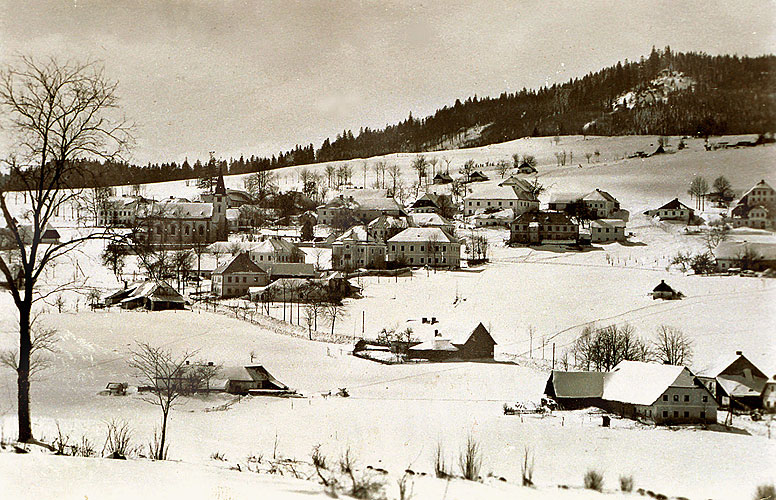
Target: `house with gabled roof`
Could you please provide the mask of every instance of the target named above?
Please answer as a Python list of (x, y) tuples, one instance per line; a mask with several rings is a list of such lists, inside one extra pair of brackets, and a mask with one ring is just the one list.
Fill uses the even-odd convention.
[(769, 377), (743, 355), (743, 351), (736, 351), (735, 356), (731, 356), (721, 360), (699, 374), (699, 378), (703, 381), (715, 397), (718, 403), (723, 407), (732, 407), (736, 409), (751, 409), (763, 407), (763, 395)]
[(602, 243), (614, 241), (624, 241), (626, 238), (625, 232), (626, 222), (620, 219), (598, 219), (590, 222), (590, 226), (591, 242), (596, 243)]
[(461, 244), (455, 237), (437, 227), (410, 227), (390, 238), (386, 243), (388, 247), (387, 260), (395, 265), (423, 266), (453, 268), (460, 267), (460, 254)]
[(270, 236), (257, 243), (251, 245), (249, 251), (250, 258), (258, 263), (267, 262), (290, 263), (303, 263), (305, 260), (305, 254), (294, 244), (286, 239)]
[(445, 327), (437, 323), (433, 317), (430, 321), (412, 325), (414, 337), (425, 340), (417, 342), (412, 342), (407, 351), (408, 357), (412, 359), (425, 359), (430, 361), (459, 360), (493, 360), (496, 342), (484, 325), (480, 321), (474, 328), (457, 325)]
[(649, 294), (655, 299), (664, 299), (671, 300), (680, 299), (684, 296), (682, 293), (674, 289), (663, 280), (653, 289), (653, 291)]
[(644, 215), (651, 217), (656, 217), (662, 220), (675, 220), (688, 222), (692, 221), (694, 214), (694, 210), (681, 202), (676, 198), (671, 201), (656, 209), (648, 210), (644, 212)]
[(106, 305), (112, 305), (117, 304), (122, 308), (127, 309), (144, 308), (153, 311), (172, 309), (184, 309), (186, 302), (182, 295), (165, 281), (157, 281), (150, 280), (132, 285), (108, 295), (104, 300)]
[(445, 172), (439, 172), (434, 176), (433, 180), (433, 184), (448, 184), (453, 182), (453, 180), (449, 173)]
[(350, 228), (332, 242), (332, 268), (336, 270), (352, 270), (360, 268), (384, 268), (387, 248), (384, 241), (370, 236), (367, 227), (359, 225)]
[(515, 218), (510, 225), (510, 243), (519, 244), (577, 244), (579, 237), (579, 225), (563, 212), (532, 211), (523, 213)]
[(761, 180), (740, 198), (731, 211), (730, 217), (724, 220), (734, 227), (748, 227), (762, 229), (772, 229), (776, 223), (776, 191), (765, 180)]
[(437, 213), (411, 213), (409, 216), (409, 222), (412, 227), (437, 227), (449, 234), (454, 234), (455, 227), (452, 221), (449, 220)]
[(553, 195), (548, 205), (549, 210), (554, 211), (565, 211), (567, 206), (571, 205), (577, 202), (583, 202), (593, 216), (597, 218), (613, 218), (620, 210), (620, 203), (612, 195), (605, 191), (598, 189), (585, 193), (558, 193)]
[(247, 296), (249, 287), (264, 286), (269, 282), (269, 277), (268, 273), (252, 260), (247, 252), (241, 252), (228, 262), (220, 266), (213, 271), (211, 278), (211, 292), (214, 296), (222, 298), (237, 297)]
[(490, 185), (485, 186), (478, 186), (472, 190), (473, 191), (464, 198), (464, 215), (468, 216), (488, 211), (497, 211), (511, 208), (517, 213), (522, 213), (539, 209), (539, 200), (531, 193), (522, 189), (517, 185), (506, 185), (502, 186)]
[(413, 213), (436, 213), (440, 214), (446, 211), (449, 211), (453, 204), (450, 195), (429, 192), (424, 194), (412, 203), (409, 210)]
[(511, 175), (499, 183), (499, 186), (513, 186), (517, 189), (531, 193), (533, 187), (530, 182), (524, 179), (525, 178), (520, 178), (514, 175)]
[(407, 228), (411, 226), (409, 217), (401, 217), (386, 215), (382, 215), (367, 224), (367, 230), (371, 238), (375, 240), (383, 241), (383, 242)]
[(220, 390), (232, 394), (259, 394), (264, 393), (268, 394), (289, 392), (289, 387), (279, 381), (261, 365), (249, 365), (247, 366), (225, 367), (219, 370), (218, 374), (210, 382), (210, 390)]
[(756, 271), (768, 269), (776, 269), (776, 243), (765, 241), (738, 241), (728, 240), (720, 243), (713, 251), (715, 258), (717, 269), (721, 271), (727, 271), (733, 268), (744, 269), (744, 268)]
[(338, 218), (345, 217), (350, 217), (362, 223), (366, 224), (373, 220), (381, 215), (402, 216), (407, 216), (404, 209), (393, 197), (355, 197), (352, 195), (339, 195), (325, 204), (317, 207), (318, 223), (332, 225)]
[(621, 361), (609, 373), (552, 371), (545, 389), (547, 395), (554, 398), (565, 409), (595, 406), (624, 417), (647, 420), (659, 424), (686, 423), (716, 423), (717, 403), (710, 391), (687, 367), (634, 361)]

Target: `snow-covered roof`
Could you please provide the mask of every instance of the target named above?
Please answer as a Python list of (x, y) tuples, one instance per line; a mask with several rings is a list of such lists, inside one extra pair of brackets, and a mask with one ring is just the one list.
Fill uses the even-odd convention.
[(765, 188), (769, 189), (773, 191), (773, 189), (765, 180), (761, 180), (746, 192), (741, 198), (742, 200), (747, 198), (751, 193), (754, 189), (758, 189)]
[(591, 225), (594, 225), (604, 227), (626, 227), (626, 222), (620, 219), (598, 219), (591, 222)]
[(443, 351), (450, 351), (448, 352), (458, 351), (458, 348), (453, 345), (452, 344), (450, 339), (438, 338), (434, 338), (436, 339), (429, 340), (416, 345), (409, 348), (409, 350), (418, 351), (424, 350)]
[(250, 273), (264, 273), (265, 271), (252, 261), (247, 253), (240, 253), (228, 262), (220, 266), (212, 272), (215, 274)]
[(734, 397), (757, 396), (761, 395), (768, 379), (756, 378), (747, 379), (743, 376), (727, 375), (723, 375), (716, 378), (717, 382), (720, 384), (727, 394)]
[(438, 227), (410, 227), (389, 239), (388, 242), (442, 242), (457, 243), (457, 240)]
[(354, 226), (345, 231), (343, 234), (336, 238), (335, 242), (354, 241), (364, 242), (370, 240), (367, 231), (364, 226)]
[(617, 200), (607, 192), (599, 189), (594, 190), (586, 193), (559, 193), (552, 195), (550, 202), (552, 203), (557, 202), (568, 203), (572, 203), (579, 200), (590, 201), (603, 201), (616, 202)]
[[(644, 405), (651, 405), (671, 386), (695, 387), (692, 376), (686, 367), (680, 366), (632, 361), (622, 361), (604, 376), (603, 399), (625, 403)], [(686, 377), (679, 377), (685, 372)]]
[(205, 219), (211, 219), (213, 212), (213, 205), (209, 203), (181, 202), (174, 201), (170, 202), (165, 202), (155, 205), (154, 215), (166, 218), (182, 218)]
[(473, 188), (472, 192), (464, 198), (468, 199), (495, 200), (519, 200), (536, 201), (535, 197), (529, 193), (518, 188), (516, 189), (511, 185), (484, 185)]
[(409, 215), (413, 223), (417, 226), (423, 227), (428, 226), (451, 226), (453, 222), (451, 222), (440, 215), (436, 213), (414, 213)]
[(729, 240), (721, 242), (715, 249), (714, 252), (716, 259), (738, 259), (745, 255), (747, 251), (754, 254), (763, 260), (776, 260), (776, 242), (758, 242), (736, 241)]
[(658, 208), (658, 210), (692, 210), (691, 208), (679, 201), (676, 197), (675, 199)]

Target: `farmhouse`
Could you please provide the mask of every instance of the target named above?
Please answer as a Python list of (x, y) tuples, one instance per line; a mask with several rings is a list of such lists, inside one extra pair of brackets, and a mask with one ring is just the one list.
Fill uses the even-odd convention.
[[(431, 361), (439, 361), (453, 359), (474, 360), (494, 359), (494, 348), (496, 343), (485, 326), (480, 321), (474, 329), (458, 329), (458, 332), (451, 336), (445, 334), (443, 328), (434, 322), (428, 322), (428, 329), (433, 329), (433, 337), (423, 342), (410, 346), (406, 354), (412, 359), (425, 359)], [(423, 333), (423, 329), (419, 329), (420, 337), (430, 337)]]
[(301, 263), (262, 263), (258, 263), (259, 267), (267, 273), (270, 282), (277, 279), (288, 278), (317, 278), (318, 274), (315, 269), (313, 264)]
[(381, 215), (368, 224), (367, 229), (371, 238), (375, 240), (384, 241), (399, 233), (410, 226), (409, 217), (400, 217), (385, 215)]
[(464, 199), (464, 215), (469, 216), (474, 214), (484, 212), (489, 209), (496, 210), (503, 210), (509, 208), (513, 209), (517, 214), (539, 209), (539, 202), (537, 198), (529, 192), (522, 190), (516, 185), (506, 186), (481, 186), (476, 189)]
[(776, 243), (768, 242), (723, 241), (714, 250), (714, 254), (718, 271), (727, 271), (732, 268), (737, 269), (747, 269), (758, 271), (776, 268)]
[(729, 223), (734, 227), (748, 227), (762, 229), (773, 229), (776, 216), (776, 191), (767, 183), (763, 179), (742, 196), (731, 211), (731, 217), (725, 221)]
[(55, 229), (48, 226), (42, 234), (40, 242), (43, 244), (58, 244), (61, 238), (60, 233)]
[(454, 234), (454, 224), (449, 220), (437, 213), (413, 213), (408, 217), (412, 227), (436, 227), (450, 234)]
[(533, 188), (532, 184), (528, 181), (522, 178), (520, 178), (514, 175), (513, 174), (498, 184), (500, 186), (514, 186), (514, 189), (518, 189), (527, 192), (531, 192)]
[(265, 262), (290, 263), (303, 263), (305, 260), (305, 254), (295, 245), (286, 239), (275, 237), (269, 237), (251, 246), (249, 252), (251, 259), (258, 263)]
[(656, 209), (646, 211), (644, 214), (650, 217), (657, 217), (661, 220), (675, 220), (689, 222), (693, 219), (694, 213), (693, 209), (692, 209), (675, 198), (675, 199)]
[(147, 281), (135, 284), (124, 289), (113, 293), (105, 298), (105, 304), (109, 306), (116, 304), (125, 309), (133, 309), (141, 307), (152, 311), (172, 309), (184, 309), (185, 305), (185, 300), (174, 288), (164, 281)]
[(250, 287), (263, 286), (269, 282), (269, 278), (268, 273), (253, 261), (250, 257), (248, 253), (241, 252), (230, 261), (222, 265), (213, 271), (211, 282), (211, 291), (214, 296), (222, 298), (235, 297), (241, 297), (247, 294)]
[(390, 238), (387, 242), (388, 248), (387, 261), (399, 265), (422, 266), (456, 268), (460, 266), (460, 242), (454, 237), (437, 227), (411, 227)]
[(351, 217), (366, 224), (373, 220), (381, 215), (405, 216), (406, 214), (403, 208), (394, 198), (386, 197), (367, 197), (356, 199), (352, 196), (340, 195), (324, 205), (319, 206), (317, 210), (318, 219), (318, 223), (332, 225), (339, 218), (346, 218)]
[(221, 369), (219, 374), (211, 381), (212, 388), (232, 394), (240, 394), (244, 395), (250, 392), (265, 392), (270, 393), (290, 390), (287, 386), (276, 379), (261, 365), (247, 365), (249, 366), (227, 367)]
[(626, 223), (620, 219), (598, 219), (591, 222), (590, 227), (591, 237), (591, 241), (595, 243), (599, 242), (624, 241), (626, 239), (625, 234), (625, 229)]
[(667, 299), (669, 300), (680, 299), (684, 296), (682, 293), (674, 289), (662, 280), (653, 290), (650, 294), (654, 299)]
[(480, 171), (475, 171), (468, 175), (468, 182), (480, 182), (487, 181), (489, 178)]
[(508, 208), (498, 211), (481, 213), (474, 215), (474, 222), (477, 227), (481, 227), (504, 226), (508, 227), (515, 218), (515, 213), (513, 209)]
[(525, 244), (576, 244), (579, 237), (579, 226), (570, 219), (568, 215), (562, 212), (533, 211), (520, 214), (510, 225), (510, 243)]
[(611, 218), (617, 215), (620, 210), (620, 203), (608, 192), (596, 189), (588, 193), (580, 194), (555, 194), (550, 200), (548, 208), (552, 211), (565, 211), (567, 206), (579, 201), (583, 202), (593, 216), (597, 218)]
[(365, 226), (353, 226), (335, 240), (332, 244), (332, 268), (336, 270), (352, 270), (358, 268), (384, 268), (386, 255), (386, 245), (383, 240), (370, 237), (368, 230)]
[(449, 211), (453, 204), (450, 196), (445, 194), (425, 193), (412, 204), (410, 208), (411, 212), (416, 213), (436, 213), (440, 214), (446, 210)]
[(732, 407), (736, 409), (750, 409), (763, 407), (765, 395), (764, 391), (769, 378), (749, 360), (743, 355), (742, 351), (737, 351), (735, 356), (721, 361), (699, 375), (699, 379), (703, 381), (722, 407)]
[(659, 424), (682, 423), (715, 423), (718, 404), (711, 393), (686, 367), (623, 360), (608, 373), (588, 372), (572, 372), (552, 371), (544, 392), (554, 398), (566, 409), (594, 406), (630, 418), (649, 420)]
[(443, 172), (439, 172), (434, 176), (433, 180), (433, 184), (438, 184), (436, 185), (444, 184), (448, 184), (453, 182), (453, 180), (449, 173)]

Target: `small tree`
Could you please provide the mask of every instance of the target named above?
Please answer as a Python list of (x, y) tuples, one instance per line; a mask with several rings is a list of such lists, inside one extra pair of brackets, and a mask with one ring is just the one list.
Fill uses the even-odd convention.
[(159, 407), (162, 413), (161, 430), (158, 446), (155, 447), (157, 454), (153, 459), (162, 460), (166, 458), (166, 442), (168, 418), (170, 410), (179, 402), (179, 397), (187, 392), (184, 381), (186, 367), (195, 353), (187, 352), (177, 357), (167, 350), (144, 343), (140, 343), (130, 353), (129, 365), (136, 373), (142, 383), (150, 387), (150, 391), (144, 395), (143, 400)]
[(426, 175), (428, 163), (424, 155), (419, 155), (413, 160), (412, 167), (417, 173), (419, 185), (422, 185)]
[(653, 342), (653, 348), (657, 360), (663, 363), (671, 365), (679, 365), (683, 366), (689, 364), (692, 359), (692, 342), (681, 330), (665, 325), (661, 325), (658, 329), (656, 336)]
[(508, 162), (503, 160), (500, 160), (496, 165), (496, 171), (503, 179), (508, 171), (509, 172), (510, 168), (511, 168)]
[(125, 266), (125, 261), (127, 254), (127, 248), (124, 246), (116, 242), (109, 242), (106, 246), (101, 255), (102, 264), (111, 270), (118, 281), (121, 281), (121, 275)]
[(705, 207), (705, 196), (708, 192), (708, 183), (702, 176), (695, 176), (692, 181), (688, 193), (696, 201), (695, 205), (697, 210), (703, 210)]
[(337, 302), (331, 302), (324, 305), (323, 312), (325, 317), (331, 326), (331, 335), (334, 336), (335, 326), (336, 321), (344, 317), (345, 313), (343, 306)]
[(709, 252), (705, 253), (701, 253), (694, 256), (691, 261), (690, 266), (694, 273), (698, 275), (705, 274), (712, 274), (716, 269), (716, 268), (713, 256)]

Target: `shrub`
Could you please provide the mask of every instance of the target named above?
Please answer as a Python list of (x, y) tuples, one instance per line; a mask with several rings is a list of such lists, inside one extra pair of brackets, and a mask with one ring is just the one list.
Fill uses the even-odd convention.
[(533, 480), (534, 460), (534, 456), (530, 448), (526, 446), (524, 452), (524, 458), (523, 462), (521, 466), (522, 474), (522, 486), (533, 486)]
[(632, 476), (620, 476), (619, 480), (620, 482), (620, 487), (621, 491), (626, 492), (632, 492), (634, 483)]
[(129, 455), (130, 449), (131, 436), (132, 432), (127, 422), (117, 419), (113, 419), (106, 423), (107, 427), (107, 437), (101, 454), (110, 458), (119, 459), (125, 459)]
[(758, 486), (755, 493), (754, 500), (776, 500), (776, 487), (772, 484), (764, 484)]
[(593, 470), (589, 470), (584, 477), (584, 488), (601, 492), (603, 488), (603, 475), (597, 471)]
[(80, 443), (72, 445), (72, 453), (74, 456), (89, 457), (95, 456), (95, 450), (93, 445), (86, 436), (82, 436)]
[(70, 439), (69, 435), (63, 435), (59, 423), (56, 424), (57, 430), (57, 436), (54, 440), (52, 444), (54, 451), (56, 455), (67, 455), (68, 450), (72, 448), (68, 444)]
[(478, 480), (482, 463), (482, 454), (480, 445), (471, 434), (467, 438), (465, 446), (459, 456), (459, 466), (462, 474), (465, 479), (472, 481)]
[(148, 444), (148, 449), (150, 457), (156, 460), (167, 460), (168, 453), (169, 449), (169, 444), (165, 444), (162, 442), (161, 435), (155, 427), (154, 432), (152, 439)]
[(399, 492), (399, 500), (410, 500), (413, 495), (414, 486), (414, 482), (410, 474), (406, 470), (402, 477), (397, 481)]
[(452, 476), (447, 463), (445, 457), (444, 449), (441, 441), (438, 441), (435, 449), (434, 462), (434, 466), (435, 474), (437, 478), (444, 479)]
[(216, 451), (210, 455), (211, 460), (225, 461), (226, 459), (224, 454), (220, 452)]
[(385, 484), (382, 480), (369, 474), (363, 474), (357, 475), (355, 471), (356, 459), (348, 446), (341, 457), (339, 463), (341, 472), (349, 477), (351, 481), (352, 487), (349, 495), (357, 499), (371, 499), (380, 497)]

